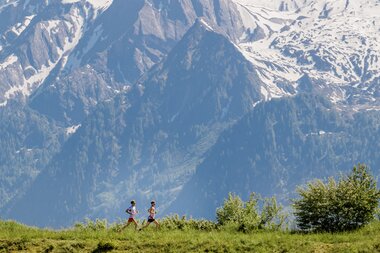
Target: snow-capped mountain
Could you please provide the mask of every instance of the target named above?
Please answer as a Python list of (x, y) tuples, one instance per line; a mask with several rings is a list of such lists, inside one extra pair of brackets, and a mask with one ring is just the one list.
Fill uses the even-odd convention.
[[(85, 217), (117, 217), (124, 204), (133, 197), (146, 202), (151, 196), (166, 203), (161, 205), (163, 212), (186, 210), (187, 206), (176, 196), (191, 196), (191, 192), (198, 192), (193, 201), (205, 203), (212, 199), (212, 208), (220, 204), (224, 196), (208, 193), (215, 191), (223, 193), (234, 190), (240, 193), (252, 191), (279, 194), (285, 198), (295, 184), (319, 175), (327, 175), (325, 166), (334, 165), (334, 174), (342, 166), (360, 161), (376, 167), (380, 165), (375, 155), (379, 148), (375, 141), (379, 127), (380, 59), (380, 0), (67, 0), (0, 0), (0, 213), (32, 224), (61, 226)], [(332, 147), (338, 150), (326, 156), (323, 151)], [(303, 162), (302, 155), (307, 155), (309, 162)], [(374, 136), (374, 143), (365, 135)], [(266, 187), (271, 185), (274, 191), (270, 192)], [(332, 126), (328, 132), (323, 125)], [(330, 142), (325, 140), (325, 136), (331, 136)], [(207, 213), (200, 209), (199, 215)], [(310, 150), (305, 153), (300, 147)], [(299, 174), (297, 180), (290, 179)]]
[(240, 41), (239, 46), (246, 56), (257, 67), (261, 78), (267, 84), (261, 89), (266, 98), (279, 97), (296, 93), (299, 79), (306, 75), (312, 80), (314, 89), (328, 97), (332, 101), (342, 107), (353, 109), (378, 109), (380, 56), (380, 46), (378, 33), (380, 29), (380, 1), (348, 1), (344, 0), (334, 1), (282, 1), (274, 6), (275, 1), (263, 4), (259, 1), (235, 0), (242, 17), (246, 31)]
[(22, 3), (19, 1), (7, 1), (2, 5), (1, 12), (3, 19), (8, 15), (12, 17), (8, 26), (3, 25), (2, 34), (2, 38), (0, 44), (0, 81), (1, 79), (0, 94), (1, 106), (5, 106), (8, 100), (17, 96), (28, 97), (46, 80), (52, 76), (53, 72), (65, 66), (68, 60), (69, 55), (76, 47), (88, 25), (103, 11), (111, 5), (112, 1), (78, 1), (64, 0), (62, 1), (25, 1)]
[[(85, 91), (100, 90), (101, 97), (92, 94), (88, 100), (74, 102), (74, 104), (83, 103), (85, 112), (98, 101), (111, 97), (136, 81), (140, 76), (163, 58), (193, 24), (197, 16), (202, 16), (212, 24), (216, 24), (232, 38), (238, 37), (241, 30), (238, 15), (234, 15), (233, 4), (229, 0), (218, 1), (218, 6), (214, 6), (213, 2), (205, 1), (160, 1), (152, 0), (148, 1), (96, 0), (81, 1), (73, 0), (64, 0), (60, 1), (26, 1), (22, 5), (20, 1), (7, 2), (2, 5), (2, 16), (18, 16), (5, 25), (2, 31), (3, 38), (0, 42), (0, 105), (5, 106), (8, 100), (17, 96), (28, 97), (44, 83), (46, 91), (41, 93), (55, 93), (48, 96), (60, 96), (58, 91), (52, 91), (56, 86), (58, 90), (66, 89), (71, 90), (78, 86), (83, 87), (82, 83), (87, 79), (92, 83), (91, 88), (84, 87)], [(75, 83), (74, 87), (69, 87), (67, 82)], [(78, 82), (76, 76), (81, 76)]]
[[(241, 22), (234, 4), (228, 0), (214, 1), (172, 1), (140, 0), (88, 1), (26, 0), (24, 1), (1, 1), (0, 26), (0, 108), (6, 116), (0, 119), (8, 122), (8, 115), (14, 111), (15, 115), (27, 115), (19, 120), (2, 125), (3, 160), (0, 161), (1, 184), (5, 189), (0, 195), (0, 207), (5, 206), (12, 199), (16, 192), (23, 192), (40, 172), (44, 170), (50, 156), (54, 155), (59, 146), (78, 130), (85, 118), (95, 109), (98, 104), (130, 89), (145, 72), (165, 57), (194, 23), (199, 15), (210, 24), (220, 24), (218, 30), (233, 40), (242, 34)], [(49, 118), (48, 125), (40, 127), (46, 130), (46, 137), (37, 138), (29, 128), (22, 128), (25, 133), (19, 134), (11, 124), (27, 124), (27, 118), (41, 116), (40, 123)], [(24, 175), (25, 185), (13, 179), (18, 178), (20, 174)], [(50, 147), (43, 156), (38, 148)], [(21, 105), (12, 105), (21, 101)], [(18, 152), (26, 149), (29, 152)]]
[[(88, 79), (94, 83), (91, 89), (100, 90), (103, 95), (80, 102), (86, 105), (85, 112), (99, 100), (105, 99), (135, 83), (139, 77), (165, 56), (193, 23), (197, 17), (202, 17), (213, 27), (224, 32), (256, 67), (258, 72), (265, 84), (262, 88), (262, 93), (267, 99), (296, 94), (299, 79), (306, 75), (313, 81), (315, 88), (341, 105), (356, 105), (355, 109), (366, 108), (377, 108), (376, 98), (379, 92), (377, 88), (379, 81), (379, 46), (377, 33), (380, 29), (379, 2), (375, 0), (347, 1), (297, 0), (281, 1), (241, 0), (207, 1), (134, 1), (64, 0), (60, 1), (26, 1), (22, 4), (18, 1), (2, 1), (1, 6), (1, 14), (12, 18), (2, 23), (0, 30), (3, 36), (0, 42), (0, 70), (1, 90), (0, 105), (5, 106), (7, 100), (20, 94), (27, 97), (31, 94), (46, 80), (53, 87), (45, 87), (48, 97), (58, 96), (54, 88), (70, 90), (82, 85), (76, 84), (68, 88), (67, 82), (76, 82), (76, 76), (82, 76), (78, 82)], [(40, 97), (41, 101), (36, 100), (36, 104), (45, 102), (46, 98)]]
[[(51, 160), (47, 170), (42, 172), (31, 188), (20, 201), (11, 208), (12, 216), (25, 222), (41, 225), (68, 225), (85, 216), (94, 218), (105, 213), (111, 218), (119, 216), (128, 199), (133, 198), (140, 202), (147, 202), (152, 198), (162, 199), (161, 208), (168, 208), (203, 158), (204, 154), (212, 147), (221, 133), (253, 108), (254, 104), (261, 99), (260, 92), (260, 82), (251, 65), (227, 38), (215, 32), (203, 20), (198, 20), (162, 63), (158, 64), (148, 75), (138, 81), (141, 83), (126, 94), (121, 94), (111, 101), (99, 106), (96, 111), (85, 120), (82, 125), (62, 149), (61, 153)], [(37, 202), (44, 198), (44, 203), (27, 208), (29, 201)], [(57, 220), (57, 215), (64, 219)], [(95, 132), (97, 137), (91, 137)], [(52, 190), (45, 191), (46, 187)]]

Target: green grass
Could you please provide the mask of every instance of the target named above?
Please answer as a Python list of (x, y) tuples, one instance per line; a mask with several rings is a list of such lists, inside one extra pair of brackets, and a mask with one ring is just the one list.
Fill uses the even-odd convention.
[(71, 229), (58, 231), (28, 227), (9, 221), (0, 221), (0, 252), (380, 252), (380, 222), (376, 222), (354, 232), (331, 234), (326, 233), (316, 234), (307, 234), (284, 232), (259, 231), (254, 233), (246, 234), (236, 232), (232, 229), (227, 228), (218, 230), (202, 231), (192, 229), (178, 230), (172, 230), (163, 228), (157, 231), (152, 227), (140, 232), (135, 232), (132, 227), (128, 228), (121, 233), (117, 232), (117, 225), (99, 227), (86, 225), (82, 226), (77, 226)]

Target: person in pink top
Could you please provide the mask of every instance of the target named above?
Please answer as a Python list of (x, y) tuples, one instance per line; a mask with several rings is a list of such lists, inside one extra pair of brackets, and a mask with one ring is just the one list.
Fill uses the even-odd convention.
[(120, 232), (130, 225), (132, 223), (134, 223), (135, 227), (135, 230), (137, 230), (138, 224), (136, 220), (135, 219), (136, 214), (138, 214), (138, 211), (136, 207), (136, 203), (133, 199), (131, 202), (131, 206), (130, 207), (126, 209), (126, 211), (129, 215), (129, 217), (127, 223), (121, 228), (119, 232)]
[(149, 215), (148, 218), (147, 224), (141, 228), (139, 229), (141, 230), (145, 228), (151, 224), (152, 222), (155, 223), (156, 227), (157, 230), (160, 226), (159, 222), (155, 219), (156, 211), (155, 207), (156, 205), (155, 201), (151, 201), (151, 206), (148, 210)]

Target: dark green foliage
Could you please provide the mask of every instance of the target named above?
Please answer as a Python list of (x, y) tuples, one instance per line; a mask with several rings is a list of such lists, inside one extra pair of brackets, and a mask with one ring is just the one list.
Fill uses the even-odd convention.
[(116, 248), (115, 247), (113, 243), (107, 242), (99, 242), (96, 249), (93, 250), (93, 253), (98, 253), (111, 251)]
[(331, 232), (351, 230), (356, 229), (368, 223), (373, 220), (377, 209), (380, 197), (380, 192), (377, 188), (375, 179), (371, 175), (367, 166), (363, 164), (359, 164), (355, 166), (350, 174), (346, 176), (342, 176), (337, 183), (332, 177), (325, 183), (320, 180), (308, 183), (307, 188), (297, 188), (300, 198), (294, 201), (295, 215), (298, 226), (303, 230), (314, 231), (326, 231)]
[(104, 220), (98, 219), (97, 219), (94, 221), (90, 219), (86, 219), (84, 223), (77, 223), (74, 225), (75, 229), (80, 230), (84, 230), (99, 231), (106, 230), (107, 228), (107, 220), (103, 219)]
[(177, 214), (172, 216), (168, 216), (163, 219), (159, 221), (161, 226), (161, 228), (172, 230), (191, 230), (210, 231), (215, 230), (218, 228), (216, 223), (212, 221), (207, 220), (203, 220), (187, 219), (184, 215), (180, 218)]
[(274, 197), (270, 198), (262, 198), (254, 193), (250, 194), (250, 199), (246, 202), (242, 201), (240, 197), (229, 192), (228, 198), (225, 201), (222, 207), (218, 208), (216, 213), (217, 217), (217, 221), (219, 225), (232, 225), (237, 227), (238, 231), (247, 232), (251, 232), (260, 229), (271, 229), (276, 230), (282, 227), (285, 223), (286, 215), (282, 213), (282, 206), (278, 205), (276, 200)]

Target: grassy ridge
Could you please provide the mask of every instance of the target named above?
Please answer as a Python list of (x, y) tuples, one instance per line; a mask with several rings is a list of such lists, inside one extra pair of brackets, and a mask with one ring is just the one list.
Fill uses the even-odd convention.
[(94, 229), (78, 227), (67, 230), (56, 231), (44, 229), (31, 228), (12, 222), (0, 221), (0, 252), (380, 252), (380, 222), (373, 223), (355, 232), (331, 234), (301, 234), (286, 232), (259, 231), (255, 233), (245, 234), (236, 232), (232, 229), (225, 229), (209, 231), (200, 231), (192, 229), (182, 230), (161, 229), (157, 232), (152, 228), (137, 233), (131, 227), (120, 233), (116, 232), (118, 226), (110, 226), (110, 228)]

